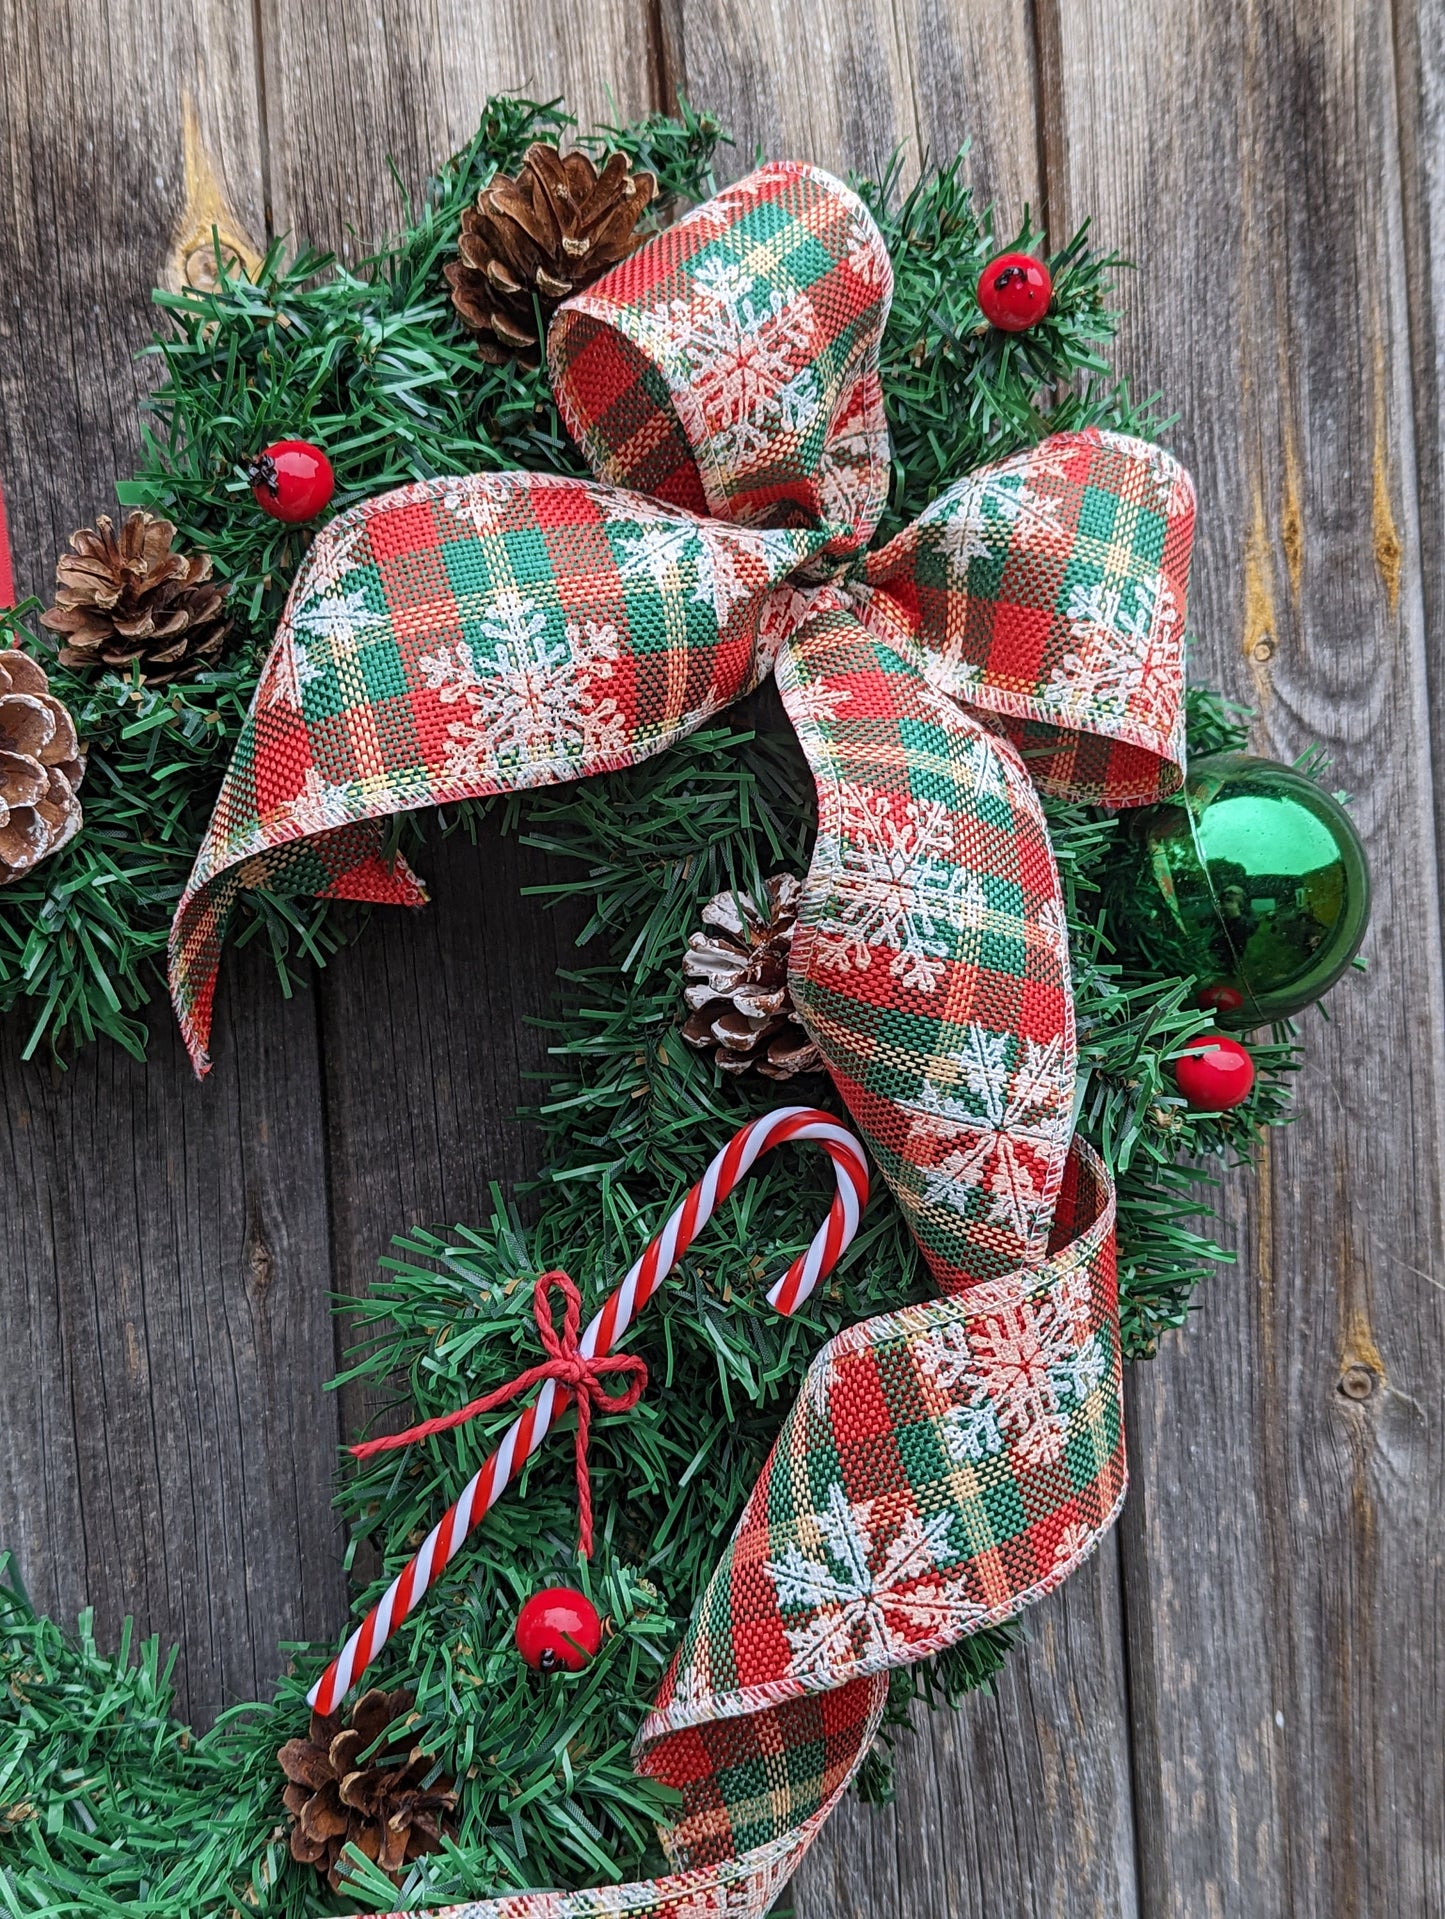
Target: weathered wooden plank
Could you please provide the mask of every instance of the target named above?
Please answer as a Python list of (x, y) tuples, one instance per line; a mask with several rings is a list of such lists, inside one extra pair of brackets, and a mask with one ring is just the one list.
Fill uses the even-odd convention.
[(1441, 716), (1439, 663), (1445, 627), (1445, 424), (1445, 7), (1413, 0), (1396, 8), (1396, 46), (1405, 223), (1402, 265), (1409, 302), (1423, 595), (1434, 736), (1440, 738)]
[(947, 161), (965, 139), (969, 144), (968, 175), (983, 200), (997, 203), (1000, 232), (1013, 232), (1027, 204), (1040, 217), (1048, 202), (1038, 115), (1038, 86), (1041, 58), (1036, 7), (1027, 0), (905, 0), (896, 10), (900, 35), (913, 53), (917, 156), (912, 172), (926, 155), (933, 165)]
[[(1015, 1656), (994, 1701), (970, 1701), (957, 1716), (920, 1714), (916, 1734), (899, 1742), (898, 1801), (892, 1809), (846, 1806), (825, 1831), (796, 1881), (797, 1907), (805, 1919), (835, 1912), (954, 1919), (987, 1912), (1127, 1915), (1135, 1910), (1132, 1816), (1116, 1550), (1113, 1546), (1030, 1619), (1031, 1644)], [(970, 176), (1010, 228), (1026, 204), (1043, 205), (1035, 102), (1038, 59), (1030, 7), (972, 4), (970, 0), (911, 0), (904, 6), (746, 8), (666, 0), (662, 19), (670, 73), (694, 102), (718, 110), (739, 138), (728, 170), (741, 171), (759, 142), (768, 153), (812, 158), (839, 172), (852, 165), (875, 172), (903, 142), (906, 175), (916, 174), (922, 152), (945, 158), (971, 137)]]
[(1071, 208), (1096, 208), (1102, 233), (1144, 264), (1125, 334), (1126, 362), (1182, 411), (1176, 442), (1200, 479), (1203, 509), (1194, 606), (1203, 669), (1261, 703), (1260, 746), (1284, 758), (1322, 741), (1371, 847), (1377, 895), (1368, 975), (1338, 989), (1329, 1025), (1309, 1018), (1296, 1125), (1275, 1141), (1258, 1187), (1229, 1200), (1243, 1266), (1213, 1285), (1200, 1318), (1133, 1382), (1135, 1491), (1125, 1535), (1143, 1905), (1157, 1913), (1437, 1913), (1445, 1909), (1441, 1830), (1441, 1591), (1440, 1252), (1441, 974), (1409, 351), (1390, 12), (1357, 0), (1303, 10), (1272, 2), (1241, 9), (1062, 0), (1058, 108)]
[(735, 147), (720, 154), (719, 178), (730, 178), (749, 170), (757, 154), (811, 160), (841, 174), (853, 166), (877, 175), (901, 142), (916, 148), (919, 131), (914, 101), (914, 49), (885, 5), (838, 7), (773, 0), (771, 4), (697, 4), (695, 0), (662, 0), (662, 39), (668, 87), (681, 87), (695, 105), (714, 111), (734, 135)]
[(977, 0), (913, 0), (848, 8), (821, 4), (752, 6), (698, 4), (696, 0), (663, 0), (661, 15), (666, 82), (718, 114), (734, 135), (735, 147), (721, 156), (720, 178), (746, 171), (757, 152), (812, 160), (840, 174), (854, 167), (878, 178), (898, 151), (905, 181), (915, 178), (925, 155), (936, 162), (970, 141), (969, 174), (986, 198), (997, 197), (1011, 219), (1027, 203), (1042, 204), (1034, 99), (1037, 58), (1031, 5), (1019, 0), (988, 7)]
[[(535, 1077), (545, 1069), (547, 1036), (536, 1023), (553, 1009), (557, 968), (579, 961), (571, 943), (579, 924), (576, 911), (548, 912), (539, 901), (521, 898), (522, 887), (558, 877), (556, 867), (489, 825), (473, 845), (463, 834), (431, 849), (421, 861), (434, 903), (423, 911), (377, 913), (363, 942), (332, 961), (322, 988), (331, 1198), (339, 1283), (348, 1293), (364, 1294), (393, 1235), (414, 1224), (485, 1223), (492, 1210), (491, 1184), (508, 1188), (538, 1171), (539, 1142), (517, 1116), (518, 1108), (540, 1096)], [(370, 1402), (348, 1395), (347, 1421), (360, 1423)]]
[[(261, 230), (261, 198), (251, 42), (247, 20), (220, 0), (183, 10), (152, 0), (126, 0), (99, 17), (5, 0), (0, 7), (0, 139), (6, 178), (0, 224), (7, 287), (0, 305), (0, 477), (7, 490), (19, 590), (39, 591), (50, 582), (54, 553), (83, 515), (112, 506), (111, 479), (129, 468), (140, 439), (136, 406), (146, 371), (132, 360), (151, 332), (150, 288), (164, 273), (173, 238), (206, 170), (223, 186), (242, 230)], [(184, 126), (189, 117), (196, 133), (189, 181)]]
[[(419, 915), (379, 911), (361, 945), (334, 961), (322, 983), (332, 1219), (338, 1285), (364, 1293), (393, 1233), (418, 1222), (483, 1221), (491, 1209), (490, 1183), (508, 1184), (537, 1170), (537, 1149), (515, 1115), (545, 1064), (546, 1035), (529, 1022), (548, 1011), (556, 969), (569, 956), (577, 920), (520, 899), (521, 887), (555, 876), (543, 859), (488, 828), (475, 847), (460, 835), (421, 861), (436, 904)], [(388, 0), (378, 16), (341, 5), (281, 0), (269, 10), (267, 99), (279, 159), (273, 185), (278, 221), (323, 244), (339, 245), (350, 223), (363, 246), (393, 226), (398, 212), (386, 165), (390, 153), (415, 192), (441, 157), (471, 136), (488, 93), (516, 86), (544, 99), (563, 93), (587, 125), (647, 111), (652, 77), (645, 9), (627, 6), (475, 9), (456, 5), (438, 25), (433, 10)], [(342, 1402), (348, 1427), (361, 1424), (374, 1403), (353, 1389)]]
[(387, 171), (390, 160), (413, 193), (426, 182), (439, 160), (471, 138), (488, 95), (511, 89), (543, 101), (562, 95), (585, 126), (631, 117), (652, 105), (654, 56), (643, 0), (553, 0), (545, 6), (477, 6), (466, 0), (388, 0), (363, 10), (334, 0), (260, 0), (265, 56), (265, 95), (272, 159), (268, 188), (276, 227), (356, 257), (398, 224), (398, 202)]
[[(329, 1278), (313, 1001), (286, 1006), (254, 961), (230, 967), (217, 1074), (204, 1092), (193, 1083), (165, 1009), (157, 1009), (151, 1066), (143, 1068), (106, 1043), (54, 1084), (44, 1066), (20, 1064), (21, 1021), (0, 1039), (0, 1235), (6, 1284), (0, 1295), (0, 1339), (7, 1356), (6, 1418), (0, 1426), (0, 1540), (15, 1550), (36, 1601), (63, 1617), (93, 1602), (103, 1638), (113, 1638), (124, 1614), (184, 1646), (182, 1701), (202, 1721), (231, 1698), (256, 1696), (278, 1670), (280, 1638), (330, 1630), (340, 1612), (339, 1554), (328, 1499), (336, 1416), (318, 1398), (333, 1350), (325, 1292)], [(8, 4), (0, 9), (0, 241), (9, 295), (0, 313), (0, 465), (10, 498), (21, 586), (43, 589), (64, 534), (113, 502), (112, 479), (134, 463), (140, 376), (129, 356), (150, 330), (148, 291), (198, 206), (225, 207), (238, 235), (262, 226), (250, 17), (222, 4), (183, 9), (136, 1), (93, 14)]]
[(6, 1415), (0, 1435), (0, 1531), (37, 1603), (63, 1619), (92, 1603), (103, 1643), (112, 1643), (125, 1616), (181, 1645), (180, 1696), (201, 1722), (231, 1700), (258, 1696), (280, 1669), (279, 1640), (331, 1631), (340, 1613), (339, 1544), (328, 1514), (336, 1415), (321, 1391), (334, 1360), (326, 1299), (329, 1275), (312, 1004), (279, 1005), (269, 969), (249, 955), (229, 969), (220, 1065), (207, 1087), (196, 1086), (166, 1011), (158, 1011), (146, 1068), (108, 1044), (87, 1054), (61, 1081), (18, 1059), (21, 1034), (12, 1027), (0, 1048), (0, 1255), (6, 1275), (0, 1326), (7, 1358)]

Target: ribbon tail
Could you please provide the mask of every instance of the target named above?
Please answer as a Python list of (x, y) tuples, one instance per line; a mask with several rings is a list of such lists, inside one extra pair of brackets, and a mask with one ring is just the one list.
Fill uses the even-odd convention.
[(951, 1291), (1037, 1263), (1045, 1254), (1070, 1135), (1076, 1052), (1066, 924), (1055, 863), (1038, 796), (1013, 747), (927, 681), (911, 640), (884, 641), (866, 630), (838, 595), (838, 603), (806, 620), (781, 649), (775, 672), (782, 698), (812, 769), (820, 803), (817, 846), (804, 889), (789, 975), (794, 1003), (918, 1239), (941, 1290)]
[[(1035, 1268), (848, 1327), (817, 1354), (735, 1531), (699, 1602), (633, 1749), (636, 1769), (676, 1788), (683, 1805), (661, 1836), (673, 1873), (601, 1892), (517, 1893), (467, 1907), (469, 1919), (599, 1919), (605, 1911), (643, 1919), (764, 1918), (864, 1760), (881, 1724), (891, 1669), (926, 1658), (1044, 1597), (1094, 1550), (1119, 1512), (1126, 1486), (1112, 1189), (1104, 1164), (1081, 1142), (1069, 1153), (1046, 1258)], [(1015, 1354), (1032, 1348), (1047, 1362), (1051, 1391), (1018, 1393)]]
[(400, 854), (387, 861), (385, 822), (364, 820), (289, 845), (268, 849), (223, 870), (214, 881), (197, 881), (194, 873), (173, 920), (169, 945), (172, 1000), (184, 1041), (198, 1077), (205, 1077), (211, 1066), (208, 1047), (221, 955), (227, 930), (242, 890), (260, 888), (279, 896), (303, 896), (416, 907), (428, 902), (424, 886)]
[[(662, 1841), (678, 1867), (752, 1869), (755, 1900), (721, 1910), (764, 1914), (781, 1854), (792, 1871), (835, 1797), (855, 1774), (876, 1732), (891, 1669), (926, 1658), (1043, 1598), (1093, 1551), (1119, 1512), (1126, 1486), (1111, 1182), (1100, 1159), (1082, 1143), (1070, 1153), (1046, 1260), (984, 1286), (860, 1323), (835, 1337), (816, 1358), (635, 1743), (637, 1768), (679, 1788), (685, 1805)], [(1032, 1344), (1046, 1353), (1057, 1383), (1054, 1397), (1016, 1394), (1014, 1354)], [(623, 1910), (670, 1912), (659, 1884), (657, 1902)]]

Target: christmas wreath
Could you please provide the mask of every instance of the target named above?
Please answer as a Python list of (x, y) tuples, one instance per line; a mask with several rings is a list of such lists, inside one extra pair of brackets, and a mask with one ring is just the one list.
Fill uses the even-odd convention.
[[(410, 1429), (361, 1444), (337, 1496), (354, 1538), (381, 1561), (344, 1648), (297, 1648), (273, 1701), (234, 1708), (201, 1737), (174, 1720), (158, 1647), (108, 1654), (35, 1615), (12, 1578), (1, 1618), (0, 1885), (16, 1913), (289, 1915), (467, 1906), (484, 1915), (763, 1913), (842, 1790), (887, 1796), (887, 1742), (917, 1699), (955, 1705), (1010, 1653), (1017, 1614), (1091, 1551), (1124, 1495), (1120, 1368), (1180, 1322), (1216, 1247), (1198, 1230), (1200, 1159), (1240, 1160), (1285, 1110), (1295, 1014), (1350, 964), (1363, 931), (1368, 881), (1347, 814), (1310, 774), (1248, 757), (1244, 716), (1182, 678), (1192, 485), (1102, 359), (1113, 266), (1080, 236), (1044, 261), (1028, 224), (1002, 253), (954, 163), (908, 191), (778, 163), (715, 195), (712, 123), (685, 110), (558, 151), (564, 115), (499, 99), (399, 241), (355, 273), (274, 248), (253, 276), (218, 261), (215, 289), (170, 296), (144, 472), (118, 490), (128, 517), (77, 533), (51, 609), (16, 609), (0, 687), (0, 995), (55, 1049), (103, 1032), (132, 1047), (169, 932), (172, 992), (198, 1064), (227, 923), (268, 936), (283, 971), (355, 930), (353, 902), (421, 900), (410, 866), (423, 809), (453, 827), (491, 795), (592, 903), (587, 968), (565, 979), (535, 1215), (399, 1239), (365, 1310), (369, 1331), (350, 1373), (404, 1384)], [(542, 1440), (566, 1417), (574, 1472)]]

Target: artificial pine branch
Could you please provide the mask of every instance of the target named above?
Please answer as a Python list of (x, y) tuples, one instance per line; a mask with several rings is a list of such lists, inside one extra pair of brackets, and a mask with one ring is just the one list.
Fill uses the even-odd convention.
[[(200, 1739), (176, 1722), (158, 1649), (100, 1654), (85, 1622), (72, 1642), (12, 1592), (0, 1604), (0, 1898), (14, 1913), (188, 1919), (247, 1912), (287, 1919), (399, 1904), (422, 1910), (510, 1886), (596, 1883), (654, 1870), (661, 1789), (631, 1773), (629, 1744), (667, 1658), (817, 1347), (844, 1324), (928, 1294), (916, 1246), (884, 1193), (834, 1276), (796, 1320), (769, 1310), (764, 1285), (808, 1240), (830, 1197), (826, 1166), (801, 1153), (766, 1163), (723, 1209), (629, 1337), (655, 1381), (634, 1417), (596, 1422), (590, 1460), (599, 1525), (597, 1560), (578, 1572), (571, 1478), (545, 1448), (378, 1662), (375, 1680), (412, 1689), (426, 1742), (462, 1790), (458, 1832), (397, 1891), (381, 1880), (341, 1903), (287, 1853), (275, 1748), (306, 1725), (305, 1690), (331, 1648), (299, 1648), (273, 1703), (235, 1708)], [(144, 466), (121, 500), (163, 513), (231, 579), (236, 642), (222, 666), (178, 687), (150, 690), (116, 675), (52, 683), (93, 743), (84, 832), (39, 875), (0, 898), (0, 1012), (27, 1004), (32, 1049), (107, 1034), (140, 1051), (144, 1004), (159, 985), (165, 932), (303, 544), (251, 502), (245, 457), (282, 431), (325, 443), (338, 475), (337, 507), (419, 476), (515, 466), (581, 472), (541, 374), (482, 365), (452, 315), (442, 274), (461, 210), (494, 168), (514, 166), (530, 140), (572, 130), (559, 106), (499, 99), (396, 242), (353, 273), (273, 249), (254, 282), (223, 279), (215, 293), (169, 295)], [(405, 1235), (383, 1263), (346, 1376), (394, 1382), (408, 1422), (450, 1409), (530, 1360), (530, 1277), (562, 1264), (593, 1298), (616, 1279), (722, 1138), (777, 1097), (769, 1085), (725, 1080), (680, 1041), (677, 962), (707, 897), (807, 866), (815, 820), (806, 768), (767, 693), (643, 767), (505, 803), (506, 817), (559, 861), (547, 894), (582, 894), (592, 905), (578, 967), (564, 976), (540, 1118), (549, 1153), (525, 1226), (500, 1196), (484, 1225)], [(972, 287), (999, 241), (953, 166), (897, 201), (888, 186), (862, 186), (890, 244), (897, 284), (882, 360), (895, 460), (885, 536), (971, 467), (1067, 425), (1155, 426), (1105, 371), (1113, 262), (1076, 238), (1051, 258), (1057, 297), (1045, 323), (1011, 342), (980, 329)], [(1198, 1277), (1222, 1254), (1201, 1231), (1197, 1157), (1246, 1158), (1257, 1127), (1282, 1118), (1289, 1046), (1256, 1047), (1257, 1092), (1239, 1112), (1205, 1119), (1182, 1107), (1165, 1062), (1206, 1021), (1185, 981), (1132, 978), (1110, 943), (1105, 891), (1121, 828), (1116, 818), (1049, 804), (1073, 947), (1083, 1089), (1079, 1123), (1119, 1176), (1122, 1319), (1126, 1351), (1142, 1354), (1183, 1317)], [(355, 1544), (371, 1542), (390, 1576), (495, 1438), (503, 1414), (347, 1472), (338, 1499)], [(558, 1577), (587, 1580), (613, 1628), (597, 1660), (577, 1675), (533, 1675), (509, 1645), (519, 1598)], [(688, 110), (596, 136), (633, 154), (676, 203), (706, 194), (717, 125)], [(899, 1724), (917, 1699), (951, 1704), (995, 1673), (1016, 1633), (985, 1633), (892, 1680), (889, 1720)], [(251, 897), (251, 911), (288, 984), (300, 955), (323, 958), (345, 929), (330, 907)], [(1243, 726), (1220, 700), (1191, 697), (1192, 749), (1237, 745)], [(38, 646), (24, 608), (6, 622), (24, 645)], [(883, 1754), (865, 1781), (874, 1797), (888, 1792)], [(837, 1106), (821, 1076), (805, 1096)]]
[[(451, 308), (441, 266), (453, 255), (461, 210), (496, 169), (516, 166), (530, 141), (569, 135), (576, 123), (554, 103), (499, 97), (489, 102), (476, 137), (444, 167), (401, 237), (349, 272), (325, 254), (272, 247), (253, 280), (224, 273), (213, 292), (156, 293), (165, 325), (149, 350), (160, 376), (147, 408), (140, 472), (116, 487), (121, 504), (161, 514), (177, 525), (177, 544), (210, 552), (218, 579), (228, 581), (235, 629), (221, 665), (173, 689), (140, 689), (135, 675), (74, 673), (53, 663), (53, 648), (38, 630), (39, 601), (0, 615), (0, 645), (17, 643), (43, 660), (92, 749), (82, 832), (51, 864), (7, 888), (0, 906), (0, 1014), (27, 1021), (26, 1057), (45, 1046), (59, 1059), (103, 1034), (141, 1057), (146, 1044), (145, 1006), (164, 993), (165, 938), (290, 584), (312, 535), (271, 520), (252, 499), (248, 458), (273, 438), (303, 436), (325, 445), (337, 475), (336, 510), (416, 478), (517, 466), (583, 475), (587, 469), (562, 426), (543, 372), (484, 366)], [(596, 135), (597, 150), (623, 150), (657, 174), (673, 205), (708, 193), (718, 124), (683, 105), (677, 119), (659, 115)], [(285, 991), (365, 920), (353, 910), (247, 893), (237, 936), (266, 938)], [(423, 829), (410, 819), (398, 831), (410, 844)]]

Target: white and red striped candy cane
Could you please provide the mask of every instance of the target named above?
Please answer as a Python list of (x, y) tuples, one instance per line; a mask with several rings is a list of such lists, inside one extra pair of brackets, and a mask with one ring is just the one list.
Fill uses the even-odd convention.
[[(768, 1300), (780, 1313), (791, 1315), (830, 1272), (854, 1236), (870, 1189), (867, 1161), (858, 1139), (823, 1111), (786, 1106), (746, 1125), (721, 1151), (584, 1330), (578, 1348), (587, 1358), (610, 1352), (721, 1203), (764, 1153), (788, 1141), (816, 1142), (835, 1162), (836, 1190), (828, 1216), (808, 1248), (769, 1290)], [(329, 1715), (432, 1585), (571, 1401), (567, 1390), (551, 1379), (544, 1382), (535, 1401), (513, 1422), (494, 1451), (307, 1695), (310, 1705), (320, 1713)]]

